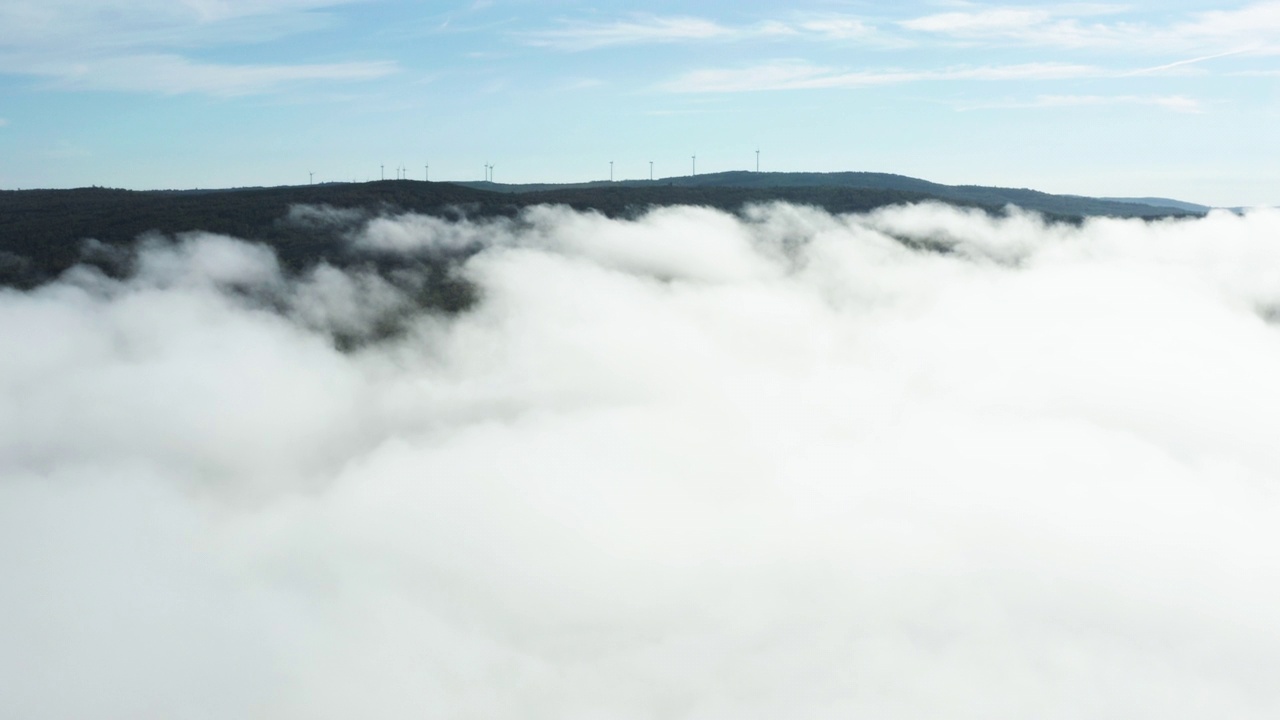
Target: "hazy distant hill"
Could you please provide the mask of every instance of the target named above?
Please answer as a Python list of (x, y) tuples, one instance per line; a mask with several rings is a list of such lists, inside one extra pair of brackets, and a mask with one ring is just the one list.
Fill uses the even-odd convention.
[(1099, 198), (1108, 201), (1135, 204), (1161, 208), (1171, 208), (1191, 213), (1200, 214), (1206, 213), (1213, 209), (1212, 207), (1168, 198), (1148, 197), (1140, 198)]
[(828, 187), (915, 193), (948, 201), (996, 208), (1011, 204), (1027, 209), (1062, 216), (1081, 216), (1156, 217), (1179, 213), (1197, 214), (1209, 211), (1207, 207), (1172, 200), (1154, 199), (1149, 204), (1140, 200), (1095, 198), (1070, 195), (1054, 195), (1033, 190), (966, 185), (952, 186), (895, 174), (862, 172), (812, 173), (781, 173), (735, 171), (691, 176), (670, 177), (652, 181), (634, 180), (556, 185), (548, 184), (513, 185), (482, 182), (459, 183), (472, 188), (517, 193), (548, 192), (606, 187), (644, 188), (657, 186), (771, 189)]
[[(389, 259), (354, 255), (346, 238), (352, 223), (380, 213), (415, 212), (444, 216), (513, 216), (533, 204), (562, 204), (615, 216), (635, 216), (654, 206), (699, 205), (735, 212), (750, 203), (781, 201), (817, 206), (833, 212), (861, 212), (893, 204), (937, 200), (1000, 212), (1010, 203), (1068, 220), (1093, 215), (1144, 217), (1190, 214), (1186, 208), (1046, 194), (1030, 190), (941, 185), (902, 176), (871, 173), (759, 173), (737, 172), (649, 181), (563, 185), (497, 185), (490, 183), (449, 183), (400, 180), (361, 183), (187, 191), (134, 191), (107, 189), (0, 191), (0, 284), (32, 288), (79, 262), (91, 261), (112, 272), (112, 248), (129, 247), (144, 233), (174, 234), (202, 230), (262, 242), (274, 247), (285, 267), (299, 270), (323, 261), (339, 265), (394, 262)], [(291, 208), (301, 205), (323, 205), (346, 210), (347, 225), (291, 216)], [(430, 301), (446, 305), (453, 301), (446, 297)], [(443, 278), (448, 259), (438, 268)]]

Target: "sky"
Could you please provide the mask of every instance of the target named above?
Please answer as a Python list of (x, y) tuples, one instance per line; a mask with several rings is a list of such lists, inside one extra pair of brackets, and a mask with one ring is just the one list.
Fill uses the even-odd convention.
[(479, 181), (489, 163), (498, 182), (587, 181), (631, 177), (688, 175), (697, 155), (697, 172), (751, 169), (778, 171), (881, 170), (952, 184), (972, 183), (1104, 196), (1161, 196), (1225, 206), (1280, 203), (1280, 97), (1280, 1), (990, 4), (955, 1), (883, 3), (813, 0), (790, 3), (478, 0), (474, 2), (413, 2), (401, 0), (0, 0), (0, 187), (196, 188), (394, 178)]

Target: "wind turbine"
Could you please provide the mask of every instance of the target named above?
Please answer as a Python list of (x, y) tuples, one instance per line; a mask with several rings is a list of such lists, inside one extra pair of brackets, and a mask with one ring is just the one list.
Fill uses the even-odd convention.
[(756, 156), (756, 172), (759, 173), (760, 169), (759, 164), (760, 154), (760, 150), (757, 148), (755, 152)]
[(424, 164), (424, 181), (429, 182), (429, 164)]
[(609, 178), (610, 182), (613, 182), (614, 176), (614, 161), (609, 161), (610, 170), (610, 174)]
[(692, 160), (692, 176), (696, 176), (696, 154), (691, 156)]
[(380, 165), (380, 180), (385, 180), (385, 165)]
[(309, 172), (309, 184), (314, 184), (314, 172)]
[(649, 178), (651, 182), (653, 179), (653, 165), (654, 165), (653, 161), (649, 161), (650, 176)]

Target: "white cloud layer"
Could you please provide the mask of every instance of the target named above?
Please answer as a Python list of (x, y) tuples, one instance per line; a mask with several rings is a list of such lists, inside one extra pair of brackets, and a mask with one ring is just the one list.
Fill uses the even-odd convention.
[(1165, 222), (1092, 220), (1075, 227), (923, 204), (846, 218), (779, 204), (737, 218), (700, 208), (661, 209), (631, 223), (543, 207), (512, 221), (449, 223), (410, 216), (372, 221), (356, 243), (410, 256), (481, 245), (461, 270), (480, 288), (479, 305), (459, 316), (411, 315), (407, 334), (345, 354), (334, 349), (326, 331), (408, 311), (410, 300), (376, 276), (324, 267), (298, 280), (285, 277), (268, 249), (199, 234), (146, 251), (133, 278), (116, 282), (82, 269), (33, 292), (0, 291), (0, 336), (18, 339), (0, 357), (0, 716), (30, 718), (500, 718), (1053, 717), (1274, 718), (1280, 711), (1279, 559), (1280, 385), (1280, 212)]
[(250, 3), (221, 0), (191, 0), (176, 2), (110, 0), (91, 3), (69, 0), (37, 2), (18, 0), (0, 5), (0, 73), (27, 75), (50, 78), (63, 88), (172, 94), (195, 93), (230, 96), (269, 92), (301, 82), (370, 80), (396, 72), (398, 63), (387, 61), (363, 61), (340, 63), (237, 64), (193, 59), (190, 50), (269, 41), (324, 26), (327, 18), (316, 11), (349, 3), (355, 0), (274, 0)]

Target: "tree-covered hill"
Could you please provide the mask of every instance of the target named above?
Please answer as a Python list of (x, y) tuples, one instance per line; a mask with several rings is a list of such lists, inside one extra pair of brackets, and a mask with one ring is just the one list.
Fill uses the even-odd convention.
[[(1066, 219), (1088, 215), (1147, 216), (1186, 214), (1180, 209), (991, 188), (954, 188), (905, 177), (856, 173), (817, 174), (725, 173), (657, 182), (598, 183), (572, 186), (469, 186), (462, 184), (402, 180), (362, 183), (193, 191), (134, 191), (98, 188), (55, 190), (0, 191), (0, 284), (29, 288), (49, 280), (79, 262), (100, 260), (104, 253), (86, 255), (86, 249), (131, 247), (139, 237), (152, 233), (167, 235), (206, 230), (272, 245), (286, 267), (298, 271), (322, 261), (337, 265), (371, 262), (369, 258), (353, 256), (344, 234), (352, 228), (323, 222), (299, 222), (290, 212), (296, 206), (327, 206), (354, 212), (361, 217), (403, 212), (472, 217), (514, 216), (524, 207), (539, 204), (562, 204), (611, 216), (634, 216), (654, 206), (699, 205), (735, 212), (750, 203), (784, 201), (815, 206), (834, 212), (858, 212), (899, 203), (938, 200), (1000, 212), (1010, 202)], [(874, 175), (879, 187), (864, 187)]]
[(204, 231), (264, 242), (275, 248), (285, 266), (299, 268), (324, 260), (342, 265), (346, 252), (339, 228), (313, 223), (289, 222), (290, 208), (297, 205), (330, 205), (341, 208), (356, 208), (367, 213), (415, 211), (428, 213), (461, 212), (468, 208), (482, 208), (488, 212), (500, 211), (502, 196), (446, 183), (387, 182), (205, 191), (134, 191), (98, 188), (0, 192), (0, 283), (28, 287), (47, 280), (83, 259), (85, 242), (92, 240), (107, 246), (127, 246), (148, 233), (168, 235), (194, 231)]
[(1004, 188), (968, 185), (952, 186), (895, 174), (863, 172), (808, 173), (804, 172), (785, 173), (733, 171), (653, 180), (628, 180), (611, 183), (602, 182), (564, 185), (508, 185), (480, 182), (460, 183), (471, 188), (524, 193), (542, 193), (604, 187), (648, 188), (657, 187), (766, 189), (770, 192), (803, 188), (833, 188), (914, 193), (945, 201), (997, 208), (1011, 204), (1027, 209), (1058, 216), (1164, 217), (1171, 214), (1203, 212), (1200, 206), (1172, 201), (1146, 203), (1130, 200), (1113, 200), (1070, 195), (1056, 195), (1023, 188)]

